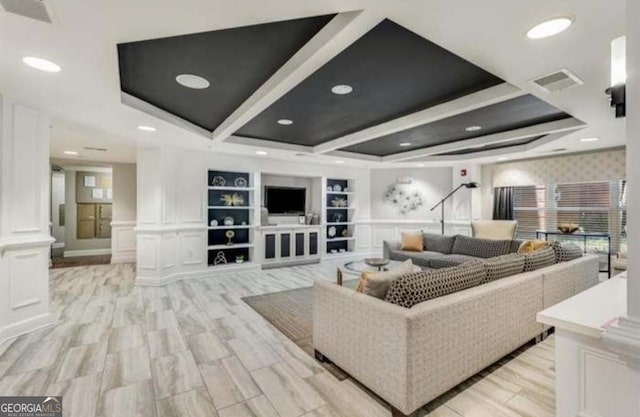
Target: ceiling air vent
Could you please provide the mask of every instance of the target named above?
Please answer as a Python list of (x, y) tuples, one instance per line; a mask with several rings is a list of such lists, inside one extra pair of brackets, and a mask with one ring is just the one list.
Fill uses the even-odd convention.
[(569, 70), (564, 69), (538, 78), (531, 81), (535, 85), (549, 93), (563, 90), (572, 87), (583, 84), (583, 81)]
[(93, 151), (106, 152), (107, 150), (106, 148), (96, 147), (89, 146), (85, 146), (84, 149), (87, 150)]
[(15, 14), (48, 23), (52, 23), (52, 19), (43, 0), (0, 0), (0, 5), (2, 5), (6, 12)]

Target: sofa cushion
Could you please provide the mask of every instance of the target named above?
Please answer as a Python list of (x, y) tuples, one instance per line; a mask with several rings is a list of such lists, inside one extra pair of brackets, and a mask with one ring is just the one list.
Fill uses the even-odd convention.
[(451, 254), (456, 237), (455, 235), (451, 236), (441, 235), (428, 233), (424, 233), (424, 250), (439, 252), (445, 254)]
[(474, 238), (457, 234), (452, 252), (454, 254), (466, 255), (481, 258), (490, 258), (511, 253), (512, 240), (495, 240)]
[(482, 262), (478, 260), (474, 260), (462, 265), (455, 267), (429, 271), (425, 271), (403, 275), (394, 280), (386, 296), (385, 301), (404, 307), (408, 308), (425, 301), (469, 288), (480, 284), (485, 277), (485, 271)]
[(515, 239), (511, 241), (510, 252), (511, 253), (517, 253), (524, 240), (521, 240)]
[(552, 245), (552, 249), (554, 250), (556, 258), (556, 263), (570, 261), (579, 258), (583, 256), (583, 252), (581, 248), (577, 245), (573, 243), (564, 243), (556, 241)]
[(443, 255), (433, 258), (429, 260), (429, 267), (434, 269), (438, 269), (451, 267), (460, 265), (470, 261), (479, 259), (471, 256), (455, 254), (447, 255)]
[(404, 261), (411, 259), (414, 264), (425, 268), (429, 267), (429, 260), (434, 258), (443, 256), (440, 252), (433, 252), (427, 251), (419, 252), (396, 250), (391, 250), (389, 256), (391, 260)]
[(411, 251), (418, 252), (423, 250), (423, 237), (422, 232), (401, 232), (401, 250), (406, 251)]
[(552, 247), (548, 247), (531, 253), (524, 255), (525, 261), (524, 272), (532, 271), (549, 266), (555, 264), (556, 260), (556, 255)]
[(407, 260), (394, 268), (386, 271), (368, 271), (362, 272), (356, 291), (378, 298), (384, 299), (393, 280), (402, 275), (413, 272), (414, 268), (411, 260)]
[(523, 272), (525, 264), (525, 258), (523, 255), (515, 254), (509, 254), (487, 259), (483, 263), (485, 268), (486, 276), (483, 283), (487, 283), (499, 279), (518, 274)]

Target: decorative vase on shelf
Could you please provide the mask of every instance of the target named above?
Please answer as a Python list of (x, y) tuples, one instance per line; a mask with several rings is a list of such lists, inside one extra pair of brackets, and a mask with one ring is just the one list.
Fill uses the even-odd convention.
[(218, 221), (216, 219), (212, 219), (210, 222), (210, 226), (214, 227), (218, 226)]
[(243, 263), (244, 261), (244, 255), (236, 255), (235, 259), (236, 263)]

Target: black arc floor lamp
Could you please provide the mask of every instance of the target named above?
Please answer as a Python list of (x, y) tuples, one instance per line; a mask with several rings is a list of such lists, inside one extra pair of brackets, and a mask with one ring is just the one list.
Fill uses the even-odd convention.
[(445, 224), (444, 220), (445, 212), (445, 208), (444, 204), (446, 200), (455, 194), (459, 190), (464, 187), (470, 189), (479, 188), (481, 183), (475, 182), (469, 182), (467, 183), (463, 183), (461, 184), (447, 195), (438, 203), (429, 210), (433, 211), (439, 206), (441, 206), (441, 226), (442, 234), (445, 235)]

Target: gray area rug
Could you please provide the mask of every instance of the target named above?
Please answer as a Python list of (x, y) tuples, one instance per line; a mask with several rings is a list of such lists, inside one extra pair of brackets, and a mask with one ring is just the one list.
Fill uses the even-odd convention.
[[(313, 358), (314, 352), (312, 336), (313, 332), (313, 287), (307, 287), (298, 289), (241, 298), (246, 303), (303, 350)], [(325, 368), (341, 381), (349, 377), (337, 367), (332, 364), (322, 363)], [(343, 285), (354, 289), (357, 284), (358, 279), (345, 281)]]

